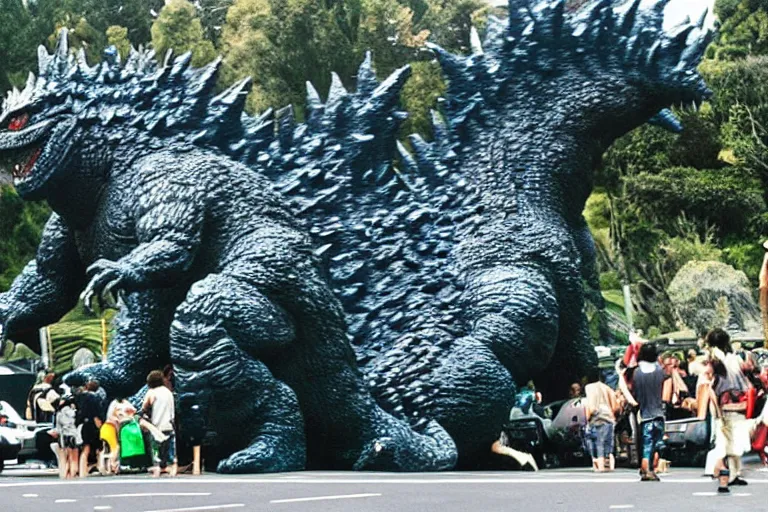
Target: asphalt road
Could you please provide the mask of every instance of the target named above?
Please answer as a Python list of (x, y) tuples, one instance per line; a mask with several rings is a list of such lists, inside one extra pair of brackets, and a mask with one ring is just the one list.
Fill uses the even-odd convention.
[(662, 511), (762, 511), (768, 509), (768, 473), (757, 472), (753, 466), (745, 475), (751, 485), (735, 488), (730, 496), (715, 496), (716, 482), (700, 476), (700, 469), (674, 469), (659, 482), (640, 482), (636, 473), (628, 470), (619, 470), (611, 474), (594, 475), (587, 470), (577, 469), (543, 471), (536, 473), (502, 472), (481, 472), (412, 474), (329, 472), (310, 472), (232, 477), (212, 474), (153, 479), (143, 475), (124, 477), (92, 477), (85, 480), (62, 481), (49, 472), (8, 470), (0, 476), (0, 512), (89, 512), (93, 511), (134, 512), (255, 511), (299, 512), (316, 511), (364, 512), (369, 511), (404, 512), (425, 512), (548, 511), (587, 512), (622, 510), (657, 512)]

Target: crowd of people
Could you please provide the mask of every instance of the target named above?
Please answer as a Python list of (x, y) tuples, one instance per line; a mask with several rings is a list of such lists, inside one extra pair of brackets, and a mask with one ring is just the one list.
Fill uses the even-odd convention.
[[(620, 419), (633, 418), (640, 451), (640, 481), (657, 481), (665, 437), (665, 422), (681, 410), (701, 419), (715, 418), (714, 442), (707, 456), (705, 473), (719, 481), (718, 492), (729, 493), (729, 487), (748, 485), (742, 475), (741, 456), (753, 450), (757, 452), (768, 472), (768, 409), (765, 405), (768, 394), (768, 365), (761, 366), (752, 352), (734, 349), (728, 333), (721, 329), (712, 329), (702, 341), (701, 354), (693, 348), (684, 355), (660, 354), (656, 344), (633, 335), (623, 357), (617, 364), (618, 384), (615, 390), (604, 382), (605, 374), (597, 369), (585, 379), (586, 385), (572, 383), (568, 398), (579, 400), (585, 425), (583, 437), (595, 472), (614, 471), (616, 463), (616, 426)], [(55, 424), (46, 434), (56, 455), (61, 478), (85, 477), (96, 467), (103, 473), (117, 474), (136, 457), (145, 457), (137, 466), (149, 468), (155, 477), (164, 472), (174, 475), (179, 471), (176, 450), (175, 401), (172, 389), (172, 373), (156, 370), (147, 375), (147, 388), (139, 404), (120, 396), (107, 404), (105, 392), (94, 379), (77, 389), (56, 388), (54, 374), (47, 374), (28, 394), (26, 419)], [(545, 419), (543, 398), (531, 384), (518, 394), (518, 414), (535, 414)], [(536, 470), (536, 463), (530, 455), (512, 449), (503, 436), (492, 448), (493, 452), (516, 458), (522, 467), (527, 464)]]
[(96, 380), (90, 380), (84, 386), (73, 389), (61, 384), (58, 388), (54, 386), (55, 374), (49, 373), (29, 391), (27, 402), (26, 417), (39, 423), (52, 423), (54, 428), (42, 433), (43, 440), (37, 444), (39, 449), (49, 443), (57, 461), (60, 478), (86, 477), (95, 469), (104, 474), (118, 474), (124, 466), (148, 467), (156, 478), (164, 471), (174, 477), (178, 469), (175, 438), (175, 399), (170, 378), (160, 370), (154, 370), (147, 377), (147, 390), (138, 408), (124, 397), (118, 397), (108, 403), (105, 391)]
[(742, 476), (741, 456), (755, 449), (768, 469), (768, 456), (765, 451), (768, 431), (768, 411), (765, 406), (768, 389), (768, 367), (762, 369), (751, 352), (734, 350), (728, 333), (721, 329), (713, 329), (704, 337), (701, 357), (694, 348), (683, 361), (673, 355), (661, 356), (655, 343), (633, 337), (619, 366), (619, 385), (616, 391), (600, 381), (601, 374), (595, 374), (585, 388), (586, 434), (595, 472), (610, 471), (614, 466), (614, 429), (619, 414), (628, 411), (637, 417), (637, 434), (641, 439), (641, 481), (658, 481), (659, 455), (664, 446), (665, 424), (671, 409), (687, 410), (702, 419), (710, 415), (715, 419), (714, 446), (708, 454), (705, 473), (719, 480), (718, 493), (729, 493), (729, 487), (748, 485)]

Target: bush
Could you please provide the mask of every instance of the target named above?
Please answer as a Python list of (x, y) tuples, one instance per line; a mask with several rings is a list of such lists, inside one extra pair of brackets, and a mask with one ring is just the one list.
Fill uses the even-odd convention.
[(689, 167), (673, 167), (662, 171), (658, 174), (642, 173), (626, 179), (627, 190), (632, 199), (648, 217), (661, 220), (674, 219), (682, 210), (688, 216), (717, 227), (721, 234), (742, 232), (747, 225), (750, 218), (766, 209), (761, 184), (748, 174), (735, 168), (712, 170), (701, 170)]
[(617, 271), (607, 271), (600, 273), (599, 277), (601, 290), (620, 290), (622, 287)]
[(761, 245), (758, 241), (752, 242), (738, 241), (727, 244), (722, 251), (724, 261), (729, 264), (745, 273), (750, 282), (757, 286), (760, 271), (763, 259), (764, 251)]

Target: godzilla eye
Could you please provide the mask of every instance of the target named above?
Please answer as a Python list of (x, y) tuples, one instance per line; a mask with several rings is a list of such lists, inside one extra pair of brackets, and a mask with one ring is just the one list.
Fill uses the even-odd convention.
[(29, 119), (29, 115), (25, 113), (13, 118), (12, 118), (7, 128), (11, 131), (16, 131), (20, 130), (25, 127)]

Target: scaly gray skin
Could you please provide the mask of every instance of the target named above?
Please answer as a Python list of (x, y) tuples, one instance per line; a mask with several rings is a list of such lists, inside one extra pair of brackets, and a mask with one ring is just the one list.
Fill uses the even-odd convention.
[(87, 305), (118, 292), (122, 305), (107, 363), (70, 374), (66, 380), (73, 385), (96, 377), (112, 396), (136, 393), (149, 371), (173, 362), (180, 400), (182, 428), (196, 431), (201, 422), (208, 441), (207, 458), (220, 461), (221, 472), (258, 472), (295, 470), (310, 467), (412, 470), (436, 470), (452, 467), (457, 457), (454, 442), (434, 421), (417, 432), (378, 407), (367, 390), (348, 341), (342, 309), (322, 276), (310, 239), (268, 180), (257, 171), (226, 157), (216, 145), (237, 130), (249, 83), (245, 80), (214, 98), (213, 90), (221, 60), (201, 69), (189, 69), (190, 54), (167, 60), (159, 70), (151, 52), (134, 52), (124, 66), (112, 49), (103, 64), (91, 69), (81, 53), (76, 62), (68, 53), (65, 29), (53, 56), (40, 49), (40, 79), (31, 75), (26, 89), (8, 94), (0, 119), (0, 159), (13, 171), (15, 188), (23, 199), (45, 199), (55, 212), (47, 224), (37, 257), (0, 298), (0, 321), (10, 337), (21, 327), (39, 327), (57, 320), (76, 303), (81, 290)]
[(682, 127), (666, 106), (699, 104), (710, 94), (695, 69), (712, 35), (699, 20), (662, 33), (664, 0), (642, 3), (632, 0), (614, 8), (609, 0), (595, 0), (568, 14), (563, 0), (511, 1), (509, 22), (490, 18), (484, 49), (473, 33), (473, 55), (461, 58), (432, 45), (449, 83), (448, 95), (433, 115), (435, 141), (429, 144), (416, 135), (410, 138), (411, 151), (400, 145), (400, 170), (391, 166), (390, 155), (403, 114), (389, 93), (404, 83), (408, 68), (398, 70), (379, 86), (367, 58), (357, 76), (357, 92), (347, 92), (335, 76), (325, 104), (309, 84), (306, 123), (296, 126), (288, 109), (278, 111), (279, 145), (271, 175), (283, 193), (292, 196), (298, 212), (310, 219), (317, 244), (330, 269), (332, 283), (346, 310), (358, 357), (376, 397), (387, 410), (418, 427), (433, 419), (441, 423), (457, 443), (462, 467), (481, 465), (509, 412), (516, 385), (533, 378), (549, 400), (565, 395), (568, 384), (583, 377), (596, 363), (584, 313), (585, 287), (600, 307), (593, 243), (582, 214), (601, 155), (615, 139), (649, 120), (675, 132)]

